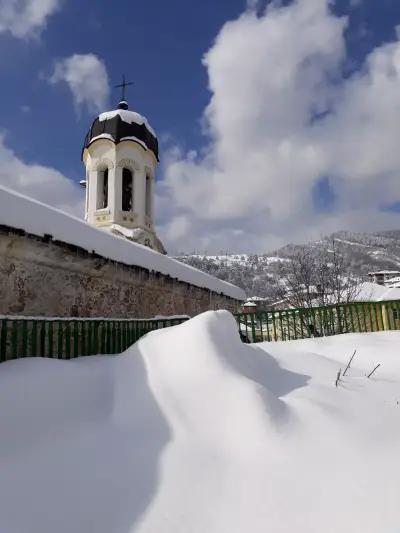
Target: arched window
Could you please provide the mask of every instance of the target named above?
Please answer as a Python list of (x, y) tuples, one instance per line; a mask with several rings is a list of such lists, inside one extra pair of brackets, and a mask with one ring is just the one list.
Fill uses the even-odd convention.
[(131, 170), (127, 168), (123, 168), (122, 177), (122, 211), (133, 211), (133, 175)]
[(98, 184), (97, 205), (97, 209), (108, 208), (108, 168), (102, 171), (99, 171), (98, 176)]
[(150, 176), (146, 176), (146, 187), (145, 206), (145, 213), (147, 217), (151, 217), (151, 178)]

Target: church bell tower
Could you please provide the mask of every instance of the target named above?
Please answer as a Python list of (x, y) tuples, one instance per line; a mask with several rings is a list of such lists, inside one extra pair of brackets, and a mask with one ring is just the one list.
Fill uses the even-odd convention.
[(166, 253), (164, 248), (155, 231), (154, 220), (154, 200), (156, 168), (158, 163), (158, 143), (156, 135), (146, 118), (128, 108), (128, 104), (124, 97), (124, 91), (126, 84), (123, 80), (123, 97), (117, 109), (101, 113), (94, 121), (85, 139), (82, 154), (82, 159), (86, 168), (86, 179), (80, 183), (86, 188), (85, 218), (88, 223), (109, 230), (118, 235), (147, 246), (162, 253)]

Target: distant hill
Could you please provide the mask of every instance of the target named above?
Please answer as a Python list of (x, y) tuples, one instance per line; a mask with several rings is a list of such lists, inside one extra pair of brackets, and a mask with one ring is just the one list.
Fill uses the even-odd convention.
[[(257, 296), (272, 300), (278, 262), (287, 260), (300, 246), (290, 244), (270, 253), (258, 254), (244, 254), (205, 256), (199, 255), (184, 255), (176, 258), (181, 261), (241, 287), (246, 291), (247, 296)], [(347, 258), (353, 273), (366, 279), (369, 271), (380, 270), (400, 270), (400, 230), (372, 233), (356, 233), (345, 231), (338, 232), (330, 235), (321, 240), (309, 243), (305, 246), (316, 249), (323, 246), (335, 239), (337, 249)]]

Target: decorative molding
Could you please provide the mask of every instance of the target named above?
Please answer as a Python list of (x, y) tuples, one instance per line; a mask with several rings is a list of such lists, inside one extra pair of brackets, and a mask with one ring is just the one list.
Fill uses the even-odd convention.
[(129, 224), (135, 223), (138, 217), (137, 213), (133, 212), (129, 212), (120, 211), (118, 214), (122, 223)]
[(117, 166), (121, 168), (127, 168), (131, 170), (133, 172), (134, 170), (139, 171), (140, 171), (141, 168), (137, 161), (130, 159), (127, 158), (119, 160)]
[(102, 171), (107, 169), (113, 169), (114, 165), (113, 161), (107, 158), (104, 158), (97, 161), (93, 161), (91, 164), (90, 170), (98, 171)]

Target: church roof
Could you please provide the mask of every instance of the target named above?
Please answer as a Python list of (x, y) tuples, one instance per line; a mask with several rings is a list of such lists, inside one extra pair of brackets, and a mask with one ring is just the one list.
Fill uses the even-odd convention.
[(155, 133), (145, 117), (136, 112), (128, 110), (128, 103), (124, 100), (119, 103), (118, 109), (101, 113), (94, 121), (85, 139), (83, 150), (96, 140), (101, 138), (105, 138), (110, 140), (117, 144), (122, 141), (132, 141), (141, 145), (144, 149), (152, 151), (158, 161), (158, 141)]

